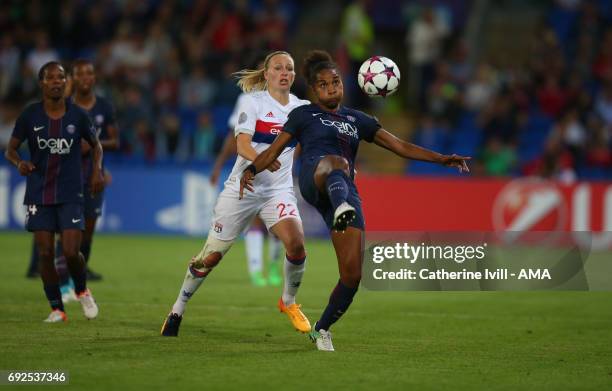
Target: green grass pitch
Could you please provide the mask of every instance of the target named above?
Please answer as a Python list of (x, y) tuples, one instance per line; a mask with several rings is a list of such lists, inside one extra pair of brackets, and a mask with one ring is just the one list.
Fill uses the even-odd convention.
[[(189, 303), (179, 338), (160, 338), (158, 329), (175, 298), (186, 269), (187, 260), (201, 248), (201, 240), (190, 238), (126, 236), (97, 236), (92, 254), (92, 268), (104, 274), (104, 282), (89, 284), (100, 307), (99, 319), (86, 321), (77, 302), (67, 305), (69, 324), (45, 324), (41, 321), (49, 312), (40, 281), (24, 279), (32, 237), (26, 233), (0, 233), (1, 260), (0, 265), (0, 370), (64, 369), (70, 372), (70, 389), (94, 390), (243, 389), (296, 389), (533, 390), (612, 390), (612, 292), (378, 292), (361, 289), (346, 316), (333, 327), (335, 353), (318, 352), (307, 337), (294, 331), (284, 315), (275, 310), (280, 288), (257, 288), (249, 286), (242, 243), (236, 245)], [(307, 240), (308, 266), (298, 299), (313, 323), (319, 316), (339, 275), (330, 242)]]

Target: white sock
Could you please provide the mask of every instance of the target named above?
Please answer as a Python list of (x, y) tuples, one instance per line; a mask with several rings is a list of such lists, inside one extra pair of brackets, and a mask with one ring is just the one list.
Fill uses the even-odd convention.
[(245, 236), (245, 243), (248, 266), (249, 273), (252, 274), (256, 272), (261, 272), (263, 269), (263, 245), (264, 237), (263, 233), (259, 230), (248, 230)]
[(172, 308), (172, 312), (182, 316), (185, 311), (185, 307), (187, 303), (198, 289), (202, 283), (206, 278), (206, 276), (197, 278), (198, 277), (194, 277), (188, 267), (184, 280), (178, 295), (177, 299)]
[(284, 266), (284, 283), (283, 290), (282, 299), (285, 305), (290, 305), (295, 303), (295, 297), (299, 288), (305, 268), (306, 257), (301, 264), (297, 265), (291, 262), (285, 257)]
[(272, 234), (271, 233), (268, 237), (268, 258), (270, 262), (274, 262), (279, 261), (280, 256), (281, 252), (282, 243), (281, 242), (277, 237)]

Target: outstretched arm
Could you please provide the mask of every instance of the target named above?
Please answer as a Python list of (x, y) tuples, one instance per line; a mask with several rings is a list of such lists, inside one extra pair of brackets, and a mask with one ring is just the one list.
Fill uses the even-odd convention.
[(286, 132), (281, 132), (270, 146), (270, 147), (261, 153), (254, 159), (252, 164), (248, 166), (243, 173), (240, 185), (240, 199), (242, 199), (245, 187), (249, 191), (253, 192), (252, 182), (256, 174), (266, 168), (276, 160), (293, 137), (292, 135)]
[(457, 167), (460, 173), (469, 171), (466, 161), (471, 159), (471, 157), (465, 157), (457, 155), (444, 155), (427, 149), (405, 141), (398, 138), (381, 127), (376, 133), (374, 139), (374, 143), (381, 147), (386, 149), (404, 158), (409, 159), (437, 163), (450, 167)]

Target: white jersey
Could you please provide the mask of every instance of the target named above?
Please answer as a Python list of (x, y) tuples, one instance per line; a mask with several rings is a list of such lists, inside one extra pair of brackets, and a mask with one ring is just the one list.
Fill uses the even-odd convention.
[(248, 93), (247, 93), (242, 92), (238, 97), (235, 104), (232, 112), (228, 120), (228, 125), (227, 123), (228, 129), (236, 130), (235, 129), (238, 122), (239, 111), (242, 105), (244, 100), (247, 99)]
[[(251, 145), (258, 154), (267, 149), (281, 131), (289, 113), (295, 108), (311, 102), (299, 99), (293, 95), (289, 94), (289, 103), (283, 106), (270, 95), (268, 91), (258, 91), (241, 95), (238, 100), (236, 113), (234, 133), (236, 137), (241, 133), (252, 135)], [(278, 158), (281, 168), (275, 172), (265, 170), (257, 174), (254, 181), (254, 189), (256, 194), (262, 194), (283, 190), (293, 189), (292, 173), (293, 155), (295, 148), (295, 143), (286, 147)], [(253, 162), (238, 156), (231, 173), (225, 184), (225, 188), (239, 191), (240, 179), (245, 168)]]

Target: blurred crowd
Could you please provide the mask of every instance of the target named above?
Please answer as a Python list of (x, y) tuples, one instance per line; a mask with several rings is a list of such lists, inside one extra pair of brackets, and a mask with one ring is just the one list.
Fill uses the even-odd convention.
[(60, 60), (67, 64), (78, 57), (95, 61), (98, 80), (98, 92), (112, 100), (121, 130), (121, 150), (119, 155), (157, 161), (169, 158), (175, 160), (210, 159), (219, 148), (227, 129), (227, 120), (239, 91), (230, 75), (241, 68), (254, 65), (261, 53), (286, 48), (297, 11), (297, 1), (253, 0), (220, 1), (212, 0), (93, 0), (31, 1), (3, 0), (0, 11), (0, 145), (6, 144), (17, 116), (25, 104), (39, 96), (36, 76), (40, 67), (49, 60)]
[[(382, 48), (389, 48), (391, 56), (404, 66), (400, 105), (418, 114), (414, 141), (431, 149), (475, 156), (474, 173), (489, 176), (537, 175), (571, 181), (580, 178), (609, 178), (612, 165), (612, 2), (604, 0), (557, 0), (550, 3), (522, 3), (522, 7), (537, 9), (543, 20), (525, 46), (526, 61), (497, 62), (475, 51), (471, 45), (482, 45), (482, 40), (471, 41), (466, 37), (467, 23), (475, 3), (446, 0), (403, 2), (399, 0), (343, 1), (335, 39), (330, 41), (330, 48), (342, 47), (334, 53), (345, 75), (347, 104), (365, 108), (373, 102), (358, 90), (353, 78), (362, 61)], [(8, 141), (16, 117), (26, 103), (38, 97), (36, 74), (41, 65), (50, 60), (92, 59), (98, 72), (98, 92), (111, 99), (116, 108), (121, 134), (121, 151), (107, 158), (184, 161), (209, 160), (218, 152), (227, 131), (227, 119), (240, 92), (230, 74), (244, 67), (254, 67), (264, 53), (289, 47), (305, 3), (294, 0), (82, 0), (32, 1), (6, 0), (0, 8), (0, 147)], [(408, 173), (449, 174), (433, 165), (416, 162), (408, 165)], [(403, 43), (394, 41), (398, 34), (406, 34)], [(322, 1), (307, 7), (321, 6)]]
[[(512, 65), (500, 64), (485, 60), (469, 63), (469, 47), (432, 8), (424, 8), (407, 35), (412, 73), (417, 75), (415, 98), (422, 116), (415, 137), (417, 143), (439, 150), (475, 156), (475, 174), (491, 176), (534, 175), (571, 182), (578, 178), (593, 179), (611, 178), (612, 173), (612, 5), (610, 1), (578, 0), (559, 0), (543, 10), (544, 18), (524, 49), (528, 52), (527, 61)], [(407, 168), (409, 173), (436, 173), (425, 165), (415, 164)]]

